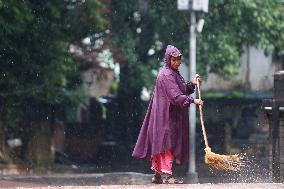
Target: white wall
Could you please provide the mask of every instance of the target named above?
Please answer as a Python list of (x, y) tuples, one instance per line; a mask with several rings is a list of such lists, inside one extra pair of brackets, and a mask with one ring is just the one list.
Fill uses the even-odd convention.
[(260, 90), (265, 91), (273, 88), (273, 75), (277, 69), (276, 63), (272, 63), (272, 56), (265, 56), (264, 52), (260, 48), (252, 47), (248, 47), (250, 48), (245, 48), (244, 53), (241, 57), (240, 62), (240, 70), (239, 74), (235, 76), (228, 80), (224, 80), (215, 74), (209, 74), (207, 81), (203, 82), (202, 89), (205, 90), (226, 90), (233, 89), (244, 88), (248, 87), (249, 90), (256, 91)]

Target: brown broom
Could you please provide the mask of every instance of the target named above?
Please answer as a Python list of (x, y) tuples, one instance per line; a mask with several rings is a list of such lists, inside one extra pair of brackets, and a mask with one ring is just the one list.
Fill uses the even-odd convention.
[[(245, 164), (244, 157), (239, 155), (240, 154), (230, 155), (223, 155), (217, 154), (212, 152), (211, 149), (208, 144), (207, 135), (206, 135), (204, 123), (203, 118), (202, 106), (200, 105), (199, 104), (200, 117), (203, 135), (205, 143), (206, 148), (204, 149), (205, 151), (205, 163), (212, 167), (216, 168), (217, 169), (221, 169), (229, 171), (239, 171)], [(197, 80), (197, 84), (199, 99), (201, 99), (200, 85), (199, 80)]]

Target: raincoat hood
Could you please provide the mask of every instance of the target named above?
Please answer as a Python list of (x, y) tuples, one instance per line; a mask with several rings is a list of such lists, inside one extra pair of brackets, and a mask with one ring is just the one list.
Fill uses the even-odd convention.
[(168, 45), (166, 49), (165, 55), (164, 57), (164, 61), (165, 65), (169, 66), (170, 68), (170, 61), (172, 56), (174, 57), (178, 57), (183, 55), (181, 53), (175, 46), (171, 45)]

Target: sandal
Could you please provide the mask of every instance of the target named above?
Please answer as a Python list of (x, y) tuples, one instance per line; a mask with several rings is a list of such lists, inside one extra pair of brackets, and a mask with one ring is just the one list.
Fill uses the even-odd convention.
[(166, 177), (166, 179), (164, 181), (165, 184), (183, 184), (184, 183), (182, 179), (177, 179), (172, 176), (170, 176)]
[(163, 184), (163, 181), (161, 175), (156, 175), (156, 173), (152, 179), (152, 183), (155, 184)]

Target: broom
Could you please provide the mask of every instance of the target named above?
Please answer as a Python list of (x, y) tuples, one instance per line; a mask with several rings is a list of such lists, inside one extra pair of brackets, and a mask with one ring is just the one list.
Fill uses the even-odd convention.
[[(206, 134), (205, 129), (203, 118), (202, 106), (200, 105), (199, 104), (200, 117), (203, 135), (205, 143), (206, 148), (204, 149), (205, 151), (205, 163), (212, 167), (216, 168), (217, 169), (221, 169), (229, 171), (239, 171), (245, 164), (244, 157), (239, 155), (240, 154), (230, 155), (223, 155), (217, 154), (212, 152), (210, 147), (209, 147), (207, 138)], [(201, 99), (200, 85), (199, 80), (197, 80), (197, 84), (199, 99)]]

